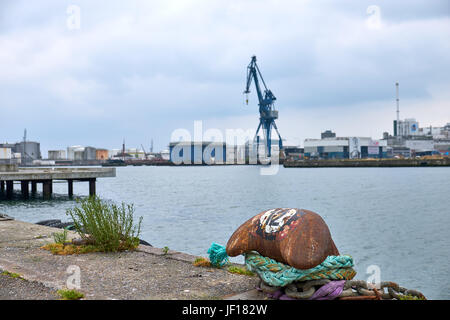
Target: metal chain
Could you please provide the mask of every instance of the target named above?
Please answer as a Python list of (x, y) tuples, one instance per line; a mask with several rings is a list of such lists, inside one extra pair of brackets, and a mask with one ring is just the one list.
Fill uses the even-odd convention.
[[(416, 290), (407, 289), (398, 285), (397, 283), (388, 281), (382, 282), (377, 286), (370, 284), (363, 280), (346, 280), (342, 293), (336, 298), (342, 300), (390, 300), (395, 299), (399, 300), (412, 299), (422, 299), (426, 300), (425, 296), (420, 292)], [(328, 279), (322, 279), (318, 280), (314, 280), (298, 282), (294, 282), (284, 287), (275, 287), (267, 285), (261, 279), (259, 287), (262, 291), (269, 294), (272, 294), (279, 290), (283, 290), (288, 297), (303, 300), (311, 298), (317, 289), (331, 281)]]

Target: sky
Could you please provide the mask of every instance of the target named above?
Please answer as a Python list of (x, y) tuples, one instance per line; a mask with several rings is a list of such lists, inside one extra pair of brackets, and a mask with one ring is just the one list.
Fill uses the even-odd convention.
[(450, 121), (450, 5), (448, 0), (347, 1), (257, 0), (224, 1), (206, 0), (110, 0), (106, 1), (72, 0), (34, 1), (0, 0), (0, 143), (21, 141), (26, 127), (28, 140), (40, 142), (43, 156), (50, 150), (65, 149), (73, 144), (111, 149), (120, 148), (124, 139), (127, 147), (144, 147), (148, 153), (153, 138), (155, 151), (166, 149), (174, 130), (182, 128), (194, 133), (194, 121), (202, 121), (203, 130), (212, 129), (256, 129), (259, 119), (256, 93), (252, 86), (248, 106), (244, 102), (247, 66), (254, 54), (267, 85), (277, 98), (276, 107), (279, 112), (278, 128), (287, 145), (302, 145), (305, 138), (320, 138), (320, 133), (328, 129), (333, 130), (339, 136), (369, 136), (380, 139), (385, 131), (392, 133), (392, 121), (396, 118), (395, 82), (400, 84), (400, 118), (416, 118), (421, 126), (443, 126)]

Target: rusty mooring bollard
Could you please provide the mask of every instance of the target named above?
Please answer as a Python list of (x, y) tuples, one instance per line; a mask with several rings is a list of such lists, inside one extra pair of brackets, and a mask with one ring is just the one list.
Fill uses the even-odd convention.
[(244, 223), (236, 230), (230, 238), (227, 244), (226, 251), (229, 256), (237, 256), (246, 252), (255, 251), (262, 255), (302, 270), (313, 268), (321, 263), (329, 256), (338, 256), (339, 253), (332, 239), (328, 227), (325, 222), (318, 214), (308, 210), (291, 208), (278, 208), (264, 211), (255, 216)]

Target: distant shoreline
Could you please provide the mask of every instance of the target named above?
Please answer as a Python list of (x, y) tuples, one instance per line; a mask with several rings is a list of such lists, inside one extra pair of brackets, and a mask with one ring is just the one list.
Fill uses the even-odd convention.
[(338, 159), (330, 160), (288, 160), (284, 161), (284, 167), (289, 168), (313, 168), (336, 167), (446, 167), (450, 166), (450, 158), (443, 158), (439, 159), (348, 159), (336, 160)]

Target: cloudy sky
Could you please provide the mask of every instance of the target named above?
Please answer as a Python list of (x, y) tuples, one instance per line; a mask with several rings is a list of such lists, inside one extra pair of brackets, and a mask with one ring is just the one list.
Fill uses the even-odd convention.
[(192, 131), (195, 119), (203, 121), (203, 129), (256, 129), (259, 119), (256, 96), (253, 88), (248, 106), (244, 105), (243, 93), (247, 66), (252, 55), (256, 55), (266, 83), (278, 99), (276, 105), (279, 111), (278, 128), (289, 144), (303, 144), (304, 138), (318, 138), (322, 130), (331, 129), (341, 136), (369, 136), (380, 138), (383, 131), (392, 132), (392, 121), (395, 117), (395, 81), (400, 82), (400, 118), (415, 117), (421, 126), (441, 126), (450, 121), (450, 11), (448, 0), (349, 1), (253, 0), (228, 1), (198, 0), (151, 0), (107, 1), (77, 0), (30, 1), (0, 0), (0, 141), (14, 142), (22, 139), (24, 127), (28, 132), (28, 140), (40, 141), (44, 157), (48, 149), (64, 149), (70, 145), (87, 145), (108, 148), (120, 148), (124, 137), (128, 147), (149, 147), (151, 138), (157, 151), (166, 147), (174, 130), (180, 127)]

